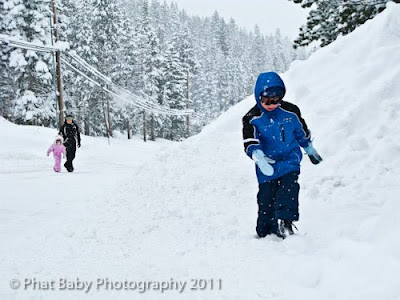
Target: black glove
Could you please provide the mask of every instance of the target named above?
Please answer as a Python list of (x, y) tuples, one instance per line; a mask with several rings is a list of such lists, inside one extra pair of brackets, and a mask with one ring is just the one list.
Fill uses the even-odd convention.
[(80, 142), (78, 142), (77, 147), (80, 148), (81, 146)]
[(321, 157), (313, 146), (311, 142), (310, 142), (308, 146), (309, 147), (304, 148), (304, 149), (308, 155), (310, 159), (313, 164), (318, 164), (323, 160), (322, 157)]

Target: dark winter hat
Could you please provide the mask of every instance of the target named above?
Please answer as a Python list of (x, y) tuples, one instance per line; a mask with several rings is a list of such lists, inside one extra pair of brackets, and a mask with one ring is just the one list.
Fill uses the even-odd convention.
[(66, 120), (73, 120), (73, 116), (71, 114), (67, 114), (65, 117)]
[(276, 97), (280, 97), (278, 98), (282, 99), (285, 93), (285, 89), (281, 87), (270, 87), (266, 89), (261, 93), (261, 96), (271, 98)]

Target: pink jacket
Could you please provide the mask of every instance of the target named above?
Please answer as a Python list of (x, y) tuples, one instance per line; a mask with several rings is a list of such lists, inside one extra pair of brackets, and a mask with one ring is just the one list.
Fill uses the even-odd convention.
[(48, 150), (47, 153), (48, 156), (52, 151), (53, 153), (53, 155), (56, 156), (61, 157), (62, 153), (64, 155), (66, 155), (66, 150), (64, 145), (62, 144), (52, 144)]

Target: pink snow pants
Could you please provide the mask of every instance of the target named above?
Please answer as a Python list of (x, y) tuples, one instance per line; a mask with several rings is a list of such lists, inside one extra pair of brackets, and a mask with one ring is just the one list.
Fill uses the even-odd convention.
[(55, 162), (54, 169), (55, 172), (60, 172), (61, 170), (61, 164), (62, 156), (60, 155), (54, 155)]

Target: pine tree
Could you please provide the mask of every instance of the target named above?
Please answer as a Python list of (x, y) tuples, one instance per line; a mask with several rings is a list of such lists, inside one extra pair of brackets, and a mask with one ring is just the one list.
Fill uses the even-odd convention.
[[(116, 54), (119, 46), (117, 42), (121, 33), (121, 29), (123, 28), (120, 8), (116, 0), (92, 0), (92, 6), (93, 10), (90, 15), (90, 22), (92, 30), (92, 38), (90, 62), (98, 71), (113, 80), (118, 79), (118, 59)], [(91, 94), (89, 100), (89, 104), (91, 113), (93, 132), (96, 135), (105, 135), (106, 133), (112, 135), (112, 122), (115, 104), (113, 98), (101, 88), (110, 89), (110, 87), (102, 82), (102, 88), (96, 87)]]
[(277, 72), (283, 72), (288, 69), (287, 61), (285, 55), (285, 48), (283, 44), (283, 41), (279, 29), (276, 29), (275, 33), (273, 37), (273, 41), (271, 49), (272, 49), (271, 53), (272, 59), (272, 69)]
[[(89, 13), (93, 11), (91, 0), (84, 0), (80, 1), (72, 0), (63, 0), (62, 5), (62, 9), (68, 17), (62, 18), (61, 16), (59, 19), (64, 28), (59, 32), (61, 40), (68, 41), (71, 50), (84, 60), (91, 63), (91, 59), (93, 55), (91, 46), (93, 43), (93, 36), (91, 24), (91, 19)], [(95, 87), (92, 83), (83, 76), (63, 65), (64, 101), (67, 113), (73, 113), (82, 131), (87, 135), (91, 135), (91, 124), (93, 113), (91, 110), (92, 103), (90, 101), (91, 90)]]
[(310, 11), (309, 15), (307, 19), (307, 24), (300, 28), (299, 36), (294, 42), (294, 47), (306, 46), (316, 41), (321, 47), (328, 45), (334, 41), (340, 34), (345, 35), (351, 32), (357, 27), (365, 23), (365, 22), (384, 10), (389, 0), (371, 1), (336, 1), (314, 0), (288, 0), (300, 4), (304, 8), (314, 7)]
[[(13, 50), (11, 47), (2, 44), (0, 50), (0, 115), (12, 121), (13, 119), (13, 112), (12, 108), (14, 96), (17, 92), (17, 86), (14, 78), (17, 76), (12, 68), (10, 68), (9, 63), (10, 52)], [(0, 0), (0, 34), (11, 34), (7, 27), (11, 20), (7, 20), (7, 17), (11, 17), (6, 13), (9, 9), (6, 5), (6, 0)]]
[[(7, 65), (5, 69), (10, 68), (5, 79), (8, 83), (8, 97), (13, 93), (13, 104), (12, 102), (13, 114), (12, 119), (16, 122), (22, 124), (42, 124), (47, 126), (51, 124), (55, 125), (55, 100), (51, 97), (52, 85), (52, 75), (49, 69), (52, 57), (50, 53), (36, 52), (32, 50), (16, 49), (15, 48), (8, 52), (3, 52), (2, 61)], [(2, 4), (5, 10), (2, 14), (3, 26), (8, 34), (16, 38), (44, 45), (50, 44), (49, 12), (50, 0), (7, 0)], [(5, 103), (10, 104), (10, 99), (6, 98)]]
[[(262, 34), (259, 27), (256, 24), (254, 31), (254, 36), (253, 40), (251, 44), (251, 55), (253, 56), (253, 60), (251, 61), (252, 69), (252, 74), (257, 74), (269, 69), (272, 69), (272, 64), (271, 57), (275, 54), (275, 50), (271, 46), (267, 48), (266, 38)], [(266, 55), (267, 50), (270, 55)]]
[[(164, 67), (164, 80), (165, 84), (163, 86), (164, 104), (166, 104), (173, 109), (182, 110), (186, 108), (186, 101), (185, 97), (187, 77), (187, 69), (189, 66), (189, 61), (185, 62), (181, 60), (181, 54), (183, 55), (184, 51), (180, 42), (180, 33), (181, 31), (178, 20), (178, 15), (174, 14), (172, 21), (173, 20), (172, 26), (174, 26), (174, 32), (169, 41), (166, 51), (166, 57)], [(170, 120), (169, 139), (174, 140), (182, 140), (185, 136), (185, 117), (181, 116), (171, 116)]]

